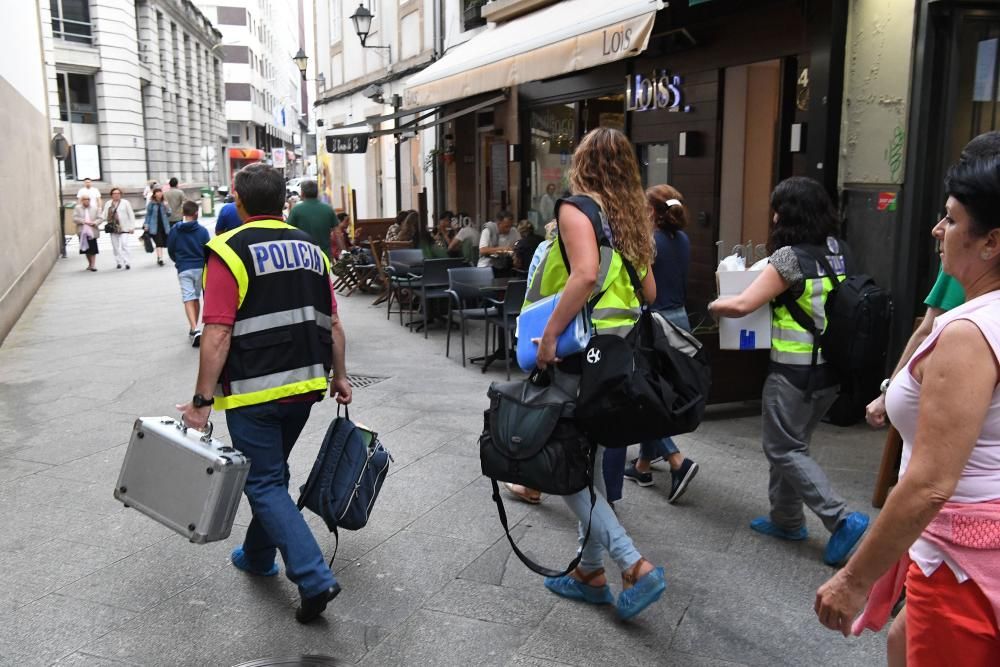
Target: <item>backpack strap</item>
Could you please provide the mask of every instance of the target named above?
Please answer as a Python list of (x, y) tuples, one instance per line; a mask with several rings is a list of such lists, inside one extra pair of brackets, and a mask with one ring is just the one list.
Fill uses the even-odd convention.
[(590, 477), (588, 484), (588, 488), (591, 504), (590, 514), (583, 541), (574, 558), (564, 570), (560, 571), (547, 568), (538, 564), (521, 551), (510, 534), (508, 520), (496, 478), (490, 478), (493, 491), (493, 497), (498, 509), (499, 519), (514, 553), (527, 567), (536, 573), (548, 577), (560, 577), (571, 573), (579, 564), (582, 558), (582, 552), (590, 537), (594, 507), (596, 506), (596, 496), (593, 482), (595, 471), (595, 460), (594, 456), (595, 448), (591, 448)]

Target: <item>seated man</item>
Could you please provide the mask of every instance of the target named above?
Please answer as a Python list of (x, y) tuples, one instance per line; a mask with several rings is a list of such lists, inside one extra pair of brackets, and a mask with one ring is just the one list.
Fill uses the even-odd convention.
[(509, 211), (502, 211), (498, 214), (496, 222), (487, 222), (480, 235), (478, 267), (492, 267), (496, 270), (505, 271), (511, 267), (511, 253), (515, 243), (521, 238), (519, 233), (514, 227), (514, 217)]

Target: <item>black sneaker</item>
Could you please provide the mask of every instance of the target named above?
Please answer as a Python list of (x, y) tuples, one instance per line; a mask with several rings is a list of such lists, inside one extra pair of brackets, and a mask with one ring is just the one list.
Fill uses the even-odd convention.
[(654, 484), (651, 472), (642, 473), (638, 471), (635, 466), (635, 462), (634, 460), (626, 466), (624, 473), (624, 478), (632, 481), (642, 487), (652, 486)]
[(200, 348), (201, 331), (196, 331), (192, 337), (191, 346), (195, 348)]
[(301, 599), (301, 603), (295, 613), (295, 617), (298, 622), (305, 624), (319, 617), (325, 610), (329, 602), (333, 600), (341, 591), (339, 584), (335, 583), (331, 588), (316, 596)]
[(671, 471), (672, 483), (671, 490), (668, 499), (668, 503), (673, 503), (681, 497), (689, 484), (698, 472), (699, 468), (697, 463), (685, 458), (682, 463), (679, 469), (675, 471)]

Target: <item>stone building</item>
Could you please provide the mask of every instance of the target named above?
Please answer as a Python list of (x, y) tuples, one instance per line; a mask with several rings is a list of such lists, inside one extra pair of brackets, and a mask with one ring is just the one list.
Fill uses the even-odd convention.
[(221, 35), (190, 0), (53, 0), (38, 3), (44, 42), (51, 124), (60, 127), (74, 149), (66, 163), (64, 195), (74, 195), (81, 179), (89, 175), (103, 192), (115, 184), (133, 194), (150, 178), (162, 183), (175, 176), (187, 187), (222, 183), (221, 164), (226, 142), (221, 57)]

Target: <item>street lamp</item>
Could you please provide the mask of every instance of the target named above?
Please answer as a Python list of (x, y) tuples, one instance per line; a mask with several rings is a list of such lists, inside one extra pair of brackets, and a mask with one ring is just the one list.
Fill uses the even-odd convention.
[(360, 40), (362, 47), (366, 48), (365, 42), (370, 31), (373, 15), (369, 10), (359, 3), (359, 6), (353, 15), (350, 17), (354, 25), (355, 30)]
[(387, 50), (389, 61), (391, 65), (391, 46), (366, 45), (366, 41), (371, 29), (371, 26), (374, 16), (364, 5), (359, 3), (359, 7), (356, 9), (354, 14), (350, 17), (354, 25), (355, 31), (360, 41), (362, 48), (381, 49)]
[(306, 80), (306, 74), (308, 58), (301, 46), (295, 55), (292, 59), (295, 63), (301, 74), (303, 80)]
[(57, 220), (58, 238), (62, 240), (61, 244), (61, 255), (64, 259), (67, 255), (65, 238), (63, 226), (62, 185), (62, 180), (63, 162), (67, 155), (69, 147), (68, 142), (62, 134), (61, 128), (56, 127), (54, 135), (51, 141), (51, 149), (53, 156), (57, 162), (58, 188), (58, 209)]

